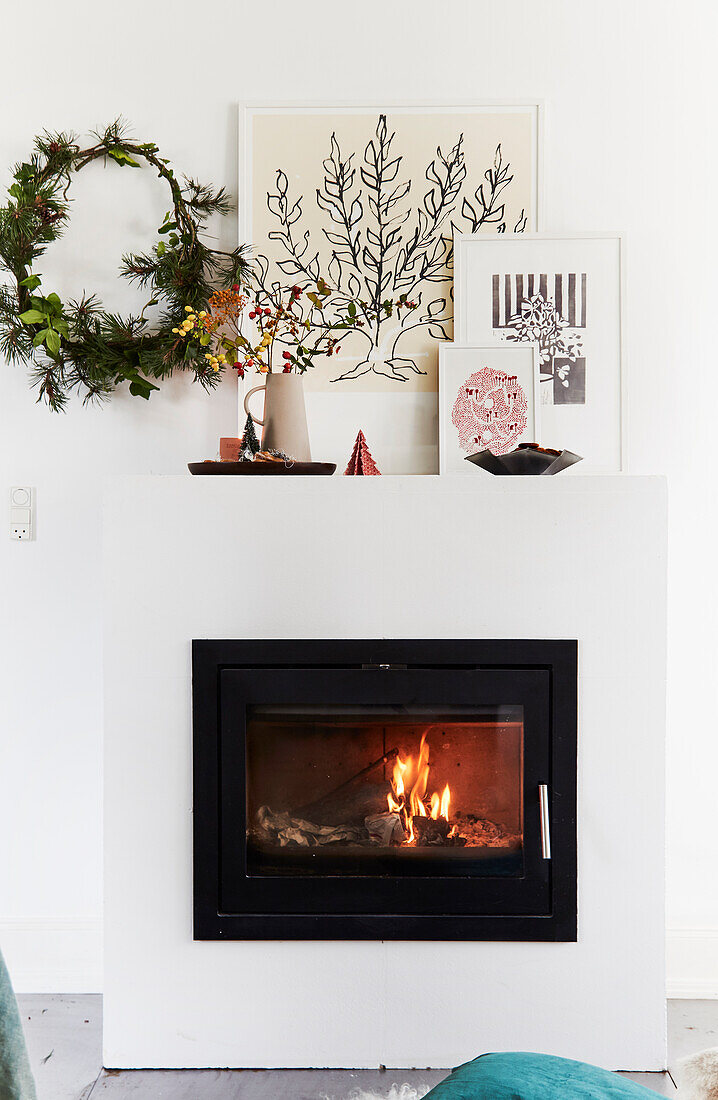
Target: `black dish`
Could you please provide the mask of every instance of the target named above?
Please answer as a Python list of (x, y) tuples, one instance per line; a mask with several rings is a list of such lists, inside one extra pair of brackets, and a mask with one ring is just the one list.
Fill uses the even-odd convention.
[(553, 475), (581, 461), (582, 457), (570, 451), (542, 448), (536, 443), (523, 443), (514, 450), (504, 455), (496, 456), (489, 450), (484, 450), (466, 457), (467, 461), (497, 476), (517, 475), (530, 476)]

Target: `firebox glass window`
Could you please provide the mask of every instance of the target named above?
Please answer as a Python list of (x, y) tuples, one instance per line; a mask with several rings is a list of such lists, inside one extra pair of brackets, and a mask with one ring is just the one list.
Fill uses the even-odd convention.
[(521, 705), (419, 707), (364, 705), (350, 706), (254, 706), (247, 708), (246, 753), (247, 871), (250, 876), (296, 874), (364, 876), (521, 874), (523, 869), (523, 775), (524, 717)]

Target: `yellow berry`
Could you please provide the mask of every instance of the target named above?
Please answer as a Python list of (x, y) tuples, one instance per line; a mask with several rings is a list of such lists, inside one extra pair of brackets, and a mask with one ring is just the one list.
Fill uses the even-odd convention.
[(184, 306), (185, 312), (191, 313), (192, 311), (192, 307), (188, 305), (188, 306)]
[(172, 328), (172, 332), (176, 334), (179, 334), (179, 330), (177, 327), (173, 327), (175, 328)]
[(203, 310), (204, 311), (200, 311), (199, 316), (200, 318), (204, 318), (207, 316), (207, 312)]

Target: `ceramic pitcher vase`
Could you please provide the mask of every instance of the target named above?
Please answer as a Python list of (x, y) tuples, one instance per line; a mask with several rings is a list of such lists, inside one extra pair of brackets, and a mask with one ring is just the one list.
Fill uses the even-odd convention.
[[(261, 445), (263, 450), (276, 450), (284, 452), (297, 461), (312, 461), (308, 434), (302, 377), (298, 374), (270, 373), (265, 376), (265, 383), (249, 390), (244, 398), (245, 413), (252, 416), (254, 423), (262, 427)], [(249, 409), (249, 399), (260, 390), (265, 392), (263, 419), (259, 419)]]

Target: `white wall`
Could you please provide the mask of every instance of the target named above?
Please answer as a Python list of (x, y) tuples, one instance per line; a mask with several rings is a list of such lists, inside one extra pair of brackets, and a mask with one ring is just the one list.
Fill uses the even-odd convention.
[[(141, 137), (155, 139), (178, 166), (204, 179), (233, 186), (237, 170), (235, 102), (240, 98), (321, 99), (544, 99), (547, 104), (544, 225), (557, 230), (621, 230), (628, 232), (628, 340), (631, 471), (670, 475), (669, 924), (678, 929), (718, 929), (713, 777), (718, 769), (718, 739), (714, 737), (716, 596), (712, 578), (716, 508), (709, 461), (702, 473), (716, 405), (712, 318), (715, 311), (715, 70), (716, 10), (703, 0), (516, 0), (510, 5), (474, 0), (439, 5), (428, 0), (337, 2), (320, 11), (283, 0), (262, 4), (217, 0), (204, 10), (186, 0), (116, 4), (78, 0), (65, 6), (36, 0), (31, 26), (53, 28), (30, 64), (25, 40), (34, 33), (26, 22), (7, 27), (0, 84), (3, 107), (0, 165), (25, 157), (32, 135), (45, 127), (87, 129), (123, 112)], [(39, 494), (36, 543), (13, 544), (0, 531), (2, 755), (0, 765), (0, 938), (22, 988), (33, 984), (23, 921), (59, 921), (57, 935), (100, 917), (100, 662), (99, 549), (101, 485), (107, 474), (180, 471), (186, 458), (214, 455), (218, 435), (235, 430), (232, 387), (209, 398), (179, 382), (145, 405), (122, 397), (101, 413), (76, 407), (60, 419), (36, 406), (20, 369), (0, 368), (0, 517), (11, 484), (34, 484)], [(85, 171), (73, 193), (80, 198), (70, 234), (41, 268), (66, 293), (98, 288), (109, 303), (127, 309), (133, 295), (111, 277), (123, 247), (148, 243), (167, 202), (152, 177), (96, 167)], [(86, 987), (97, 966), (92, 934), (76, 983)], [(131, 586), (133, 569), (142, 568), (142, 531), (137, 532), (136, 555), (115, 583)], [(230, 219), (219, 230), (225, 244), (233, 242), (235, 225)], [(47, 988), (64, 967), (59, 957)]]

